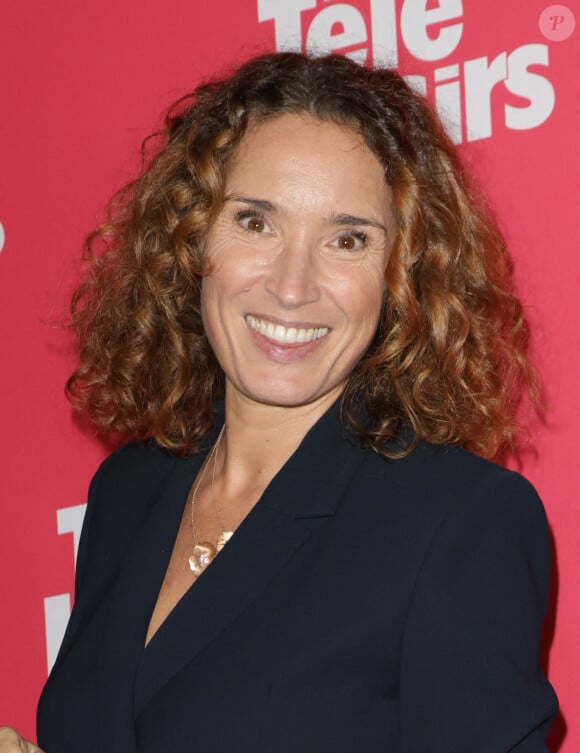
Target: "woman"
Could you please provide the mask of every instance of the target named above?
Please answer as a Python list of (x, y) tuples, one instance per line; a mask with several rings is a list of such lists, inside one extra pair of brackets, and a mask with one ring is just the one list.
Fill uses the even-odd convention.
[(113, 202), (111, 218), (89, 241), (104, 244), (74, 300), (73, 312), (80, 339), (80, 366), (69, 382), (70, 393), (102, 429), (135, 438), (106, 460), (93, 479), (78, 561), (75, 606), (58, 659), (39, 703), (38, 742), (47, 753), (157, 753), (170, 750), (333, 751), (539, 753), (556, 707), (554, 694), (538, 667), (538, 647), (548, 584), (549, 553), (544, 513), (534, 491), (522, 478), (489, 462), (515, 441), (514, 406), (522, 391), (534, 394), (533, 376), (525, 356), (526, 326), (510, 280), (504, 244), (469, 195), (456, 154), (428, 106), (393, 72), (367, 70), (340, 56), (315, 59), (289, 53), (255, 58), (225, 80), (203, 86), (171, 112), (157, 152), (140, 177)]

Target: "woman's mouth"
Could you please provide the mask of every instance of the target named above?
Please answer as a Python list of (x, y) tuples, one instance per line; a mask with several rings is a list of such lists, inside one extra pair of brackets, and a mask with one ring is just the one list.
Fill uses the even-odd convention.
[(288, 345), (305, 344), (313, 342), (327, 335), (329, 331), (329, 327), (295, 327), (291, 326), (287, 327), (281, 324), (270, 321), (266, 319), (258, 318), (248, 314), (245, 319), (250, 328), (272, 341), (282, 345)]

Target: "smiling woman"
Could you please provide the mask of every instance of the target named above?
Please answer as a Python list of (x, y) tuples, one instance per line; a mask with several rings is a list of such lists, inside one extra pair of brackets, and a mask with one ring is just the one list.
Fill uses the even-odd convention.
[[(505, 245), (470, 194), (454, 149), (428, 105), (393, 71), (366, 69), (346, 59), (285, 53), (256, 58), (222, 80), (205, 84), (174, 106), (141, 175), (112, 201), (110, 219), (89, 237), (87, 274), (73, 300), (73, 321), (79, 337), (79, 366), (68, 382), (69, 395), (100, 429), (131, 440), (105, 460), (93, 480), (78, 556), (75, 605), (60, 653), (38, 705), (38, 736), (45, 753), (157, 753), (174, 750), (357, 753), (540, 753), (557, 701), (538, 665), (538, 648), (548, 586), (549, 550), (544, 509), (528, 482), (488, 460), (516, 442), (515, 406), (523, 393), (534, 397), (534, 377), (526, 357), (527, 330), (520, 304), (513, 293)], [(14, 732), (3, 730), (7, 753), (25, 745)]]
[(327, 408), (341, 393), (347, 379), (374, 337), (385, 295), (385, 273), (390, 245), (395, 234), (391, 195), (381, 163), (356, 131), (300, 114), (287, 114), (250, 126), (228, 168), (225, 183), (226, 200), (206, 239), (206, 253), (213, 272), (203, 279), (201, 300), (204, 331), (226, 377), (226, 390), (271, 405), (298, 406), (318, 401)]
[[(490, 458), (513, 446), (518, 432), (513, 410), (523, 391), (535, 398), (534, 377), (526, 359), (527, 329), (519, 302), (512, 292), (510, 267), (502, 239), (471, 197), (455, 150), (427, 103), (413, 93), (394, 71), (370, 71), (338, 56), (309, 60), (290, 53), (252, 60), (229, 79), (203, 85), (177, 103), (169, 115), (156, 152), (140, 178), (123, 189), (111, 204), (111, 219), (88, 238), (90, 273), (73, 300), (73, 316), (81, 344), (81, 365), (68, 382), (69, 393), (78, 407), (86, 410), (100, 429), (138, 438), (154, 436), (161, 445), (184, 455), (196, 451), (213, 422), (215, 399), (224, 392), (224, 374), (209, 344), (201, 317), (201, 289), (211, 266), (206, 242), (218, 216), (223, 224), (229, 208), (239, 213), (238, 225), (252, 235), (263, 226), (269, 239), (285, 208), (275, 206), (274, 198), (244, 194), (231, 183), (238, 160), (263, 162), (268, 148), (271, 174), (279, 154), (258, 132), (279, 141), (292, 135), (290, 124), (311, 123), (319, 149), (327, 137), (332, 158), (327, 173), (318, 159), (318, 176), (309, 175), (314, 148), (301, 141), (304, 157), (286, 155), (285, 169), (293, 170), (294, 202), (299, 202), (301, 179), (310, 181), (306, 208), (325, 192), (330, 206), (339, 174), (355, 194), (371, 194), (373, 179), (380, 193), (372, 207), (376, 217), (363, 213), (364, 225), (352, 224), (352, 209), (336, 204), (326, 219), (351, 232), (347, 245), (361, 242), (361, 232), (376, 244), (388, 204), (391, 228), (390, 253), (383, 280), (387, 290), (375, 338), (350, 374), (341, 399), (346, 419), (363, 441), (382, 454), (400, 453), (420, 437), (436, 444), (457, 443)], [(353, 159), (341, 172), (339, 163), (352, 151), (375, 158), (375, 174), (353, 169)], [(407, 438), (397, 450), (385, 447), (388, 440)], [(338, 133), (342, 133), (342, 149), (333, 148)]]

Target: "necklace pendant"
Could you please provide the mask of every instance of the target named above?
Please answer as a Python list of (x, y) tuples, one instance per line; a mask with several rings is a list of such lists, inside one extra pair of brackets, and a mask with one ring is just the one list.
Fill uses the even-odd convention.
[(198, 577), (208, 566), (214, 559), (217, 553), (216, 547), (214, 547), (210, 542), (200, 542), (194, 546), (192, 554), (189, 558), (189, 566), (192, 572)]
[(216, 553), (219, 553), (224, 547), (233, 535), (234, 531), (222, 531), (218, 537), (216, 545)]

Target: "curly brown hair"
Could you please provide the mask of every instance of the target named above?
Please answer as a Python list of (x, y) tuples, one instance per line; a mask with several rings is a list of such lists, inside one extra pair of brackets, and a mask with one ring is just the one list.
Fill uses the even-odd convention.
[(171, 107), (150, 157), (151, 139), (145, 142), (142, 174), (112, 198), (107, 219), (86, 241), (87, 275), (72, 299), (72, 315), (79, 342), (80, 365), (66, 384), (74, 405), (85, 410), (101, 430), (139, 438), (154, 437), (162, 446), (182, 454), (194, 453), (214, 420), (214, 402), (224, 390), (224, 376), (208, 344), (200, 314), (201, 280), (208, 272), (204, 254), (204, 238), (222, 204), (226, 167), (249, 124), (286, 113), (303, 113), (357, 130), (382, 163), (392, 191), (398, 232), (385, 274), (388, 292), (375, 338), (349, 378), (342, 398), (343, 415), (364, 443), (391, 457), (409, 451), (414, 442), (385, 451), (386, 442), (402, 435), (439, 444), (456, 443), (490, 458), (513, 444), (518, 431), (514, 413), (521, 394), (535, 395), (535, 379), (526, 356), (528, 331), (520, 303), (513, 292), (510, 265), (502, 239), (470, 192), (456, 151), (429, 105), (393, 70), (370, 70), (338, 55), (312, 58), (296, 53), (278, 53), (253, 58), (228, 77), (202, 85)]

